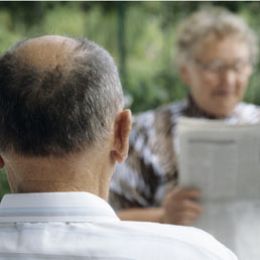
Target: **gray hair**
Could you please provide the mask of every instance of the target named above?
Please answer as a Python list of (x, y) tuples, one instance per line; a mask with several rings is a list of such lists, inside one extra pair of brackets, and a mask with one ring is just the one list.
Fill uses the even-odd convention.
[(25, 45), (27, 41), (22, 42), (3, 55), (0, 59), (0, 151), (13, 150), (24, 155), (41, 156), (61, 156), (67, 153), (78, 151), (84, 148), (104, 139), (109, 131), (118, 111), (123, 108), (123, 93), (117, 69), (112, 58), (108, 52), (96, 44), (86, 39), (74, 39), (77, 43), (72, 51), (71, 58), (64, 63), (60, 64), (53, 68), (40, 68), (26, 61), (26, 54), (17, 55), (21, 46)]
[(254, 32), (246, 23), (242, 18), (230, 12), (225, 9), (218, 7), (211, 7), (202, 9), (196, 12), (189, 17), (184, 22), (179, 25), (177, 34), (176, 45), (176, 52), (175, 59), (178, 67), (180, 67), (196, 54), (196, 48), (209, 36), (214, 35), (217, 39), (221, 39), (225, 37), (234, 36), (238, 37), (246, 43), (249, 49), (250, 55), (250, 61), (255, 64), (258, 52), (257, 38)]

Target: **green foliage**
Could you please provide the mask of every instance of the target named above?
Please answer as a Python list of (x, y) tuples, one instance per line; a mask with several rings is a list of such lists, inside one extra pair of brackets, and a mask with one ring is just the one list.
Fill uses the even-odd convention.
[(12, 44), (20, 39), (23, 36), (16, 31), (12, 31), (13, 27), (12, 17), (11, 17), (10, 13), (6, 10), (0, 10), (0, 25), (1, 23), (0, 32), (0, 40), (1, 38), (0, 50), (1, 52), (9, 48), (11, 44)]
[(45, 15), (43, 20), (41, 29), (43, 34), (55, 34), (68, 35), (76, 37), (83, 35), (84, 35), (85, 29), (85, 14), (83, 10), (77, 5), (65, 5), (61, 6), (57, 5), (49, 11)]
[(5, 172), (6, 171), (2, 169), (1, 171), (0, 169), (0, 201), (1, 199), (1, 198), (4, 194), (9, 192), (9, 186), (7, 181), (7, 177)]
[[(171, 2), (75, 2), (0, 2), (0, 51), (4, 50), (20, 39), (47, 34), (59, 34), (92, 39), (106, 48), (111, 52), (119, 66), (124, 87), (126, 93), (132, 97), (133, 102), (131, 108), (135, 113), (183, 98), (187, 91), (185, 87), (179, 78), (178, 73), (174, 65), (174, 41), (178, 22), (203, 5), (221, 5), (243, 16), (260, 36), (260, 20), (258, 16), (260, 9), (260, 4), (256, 2), (187, 2), (183, 1)], [(257, 84), (260, 80), (260, 65), (258, 64), (255, 69), (245, 100), (251, 102), (260, 104), (260, 89)]]

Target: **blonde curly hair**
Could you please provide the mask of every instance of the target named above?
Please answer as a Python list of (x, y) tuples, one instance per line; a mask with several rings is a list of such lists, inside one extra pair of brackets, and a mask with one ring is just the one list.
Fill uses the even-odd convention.
[(222, 38), (233, 36), (244, 41), (248, 46), (250, 54), (250, 60), (252, 64), (256, 63), (258, 51), (257, 38), (255, 33), (247, 24), (242, 18), (230, 12), (225, 9), (218, 7), (207, 7), (200, 10), (194, 13), (186, 20), (180, 24), (177, 31), (176, 48), (175, 60), (178, 67), (180, 68), (183, 64), (187, 63), (189, 59), (193, 58), (199, 45), (206, 39), (210, 36), (215, 36), (216, 39), (224, 39)]

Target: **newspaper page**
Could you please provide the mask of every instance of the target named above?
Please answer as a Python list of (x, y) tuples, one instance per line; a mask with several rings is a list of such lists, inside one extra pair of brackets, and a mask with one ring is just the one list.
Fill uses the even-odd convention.
[(214, 120), (181, 118), (178, 123), (176, 137), (176, 149), (178, 157), (179, 179), (181, 186), (196, 187), (200, 189), (202, 193), (202, 204), (204, 209), (202, 216), (197, 224), (198, 227), (203, 229), (210, 233), (224, 244), (235, 252), (241, 260), (260, 260), (260, 145), (260, 124), (249, 124), (234, 125), (228, 124), (222, 121)]

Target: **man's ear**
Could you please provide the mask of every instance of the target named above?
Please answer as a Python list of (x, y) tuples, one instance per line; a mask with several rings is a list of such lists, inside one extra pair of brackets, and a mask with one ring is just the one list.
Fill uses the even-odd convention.
[(190, 77), (190, 73), (189, 69), (187, 65), (182, 65), (180, 69), (180, 75), (183, 82), (188, 86), (189, 86), (191, 81)]
[(129, 110), (124, 110), (118, 114), (115, 122), (114, 133), (114, 140), (112, 149), (111, 153), (113, 161), (121, 163), (122, 162), (126, 159), (128, 153), (129, 143), (129, 135), (131, 130), (132, 122), (132, 118), (131, 111)]
[(0, 169), (2, 169), (3, 168), (5, 164), (2, 156), (0, 154)]

